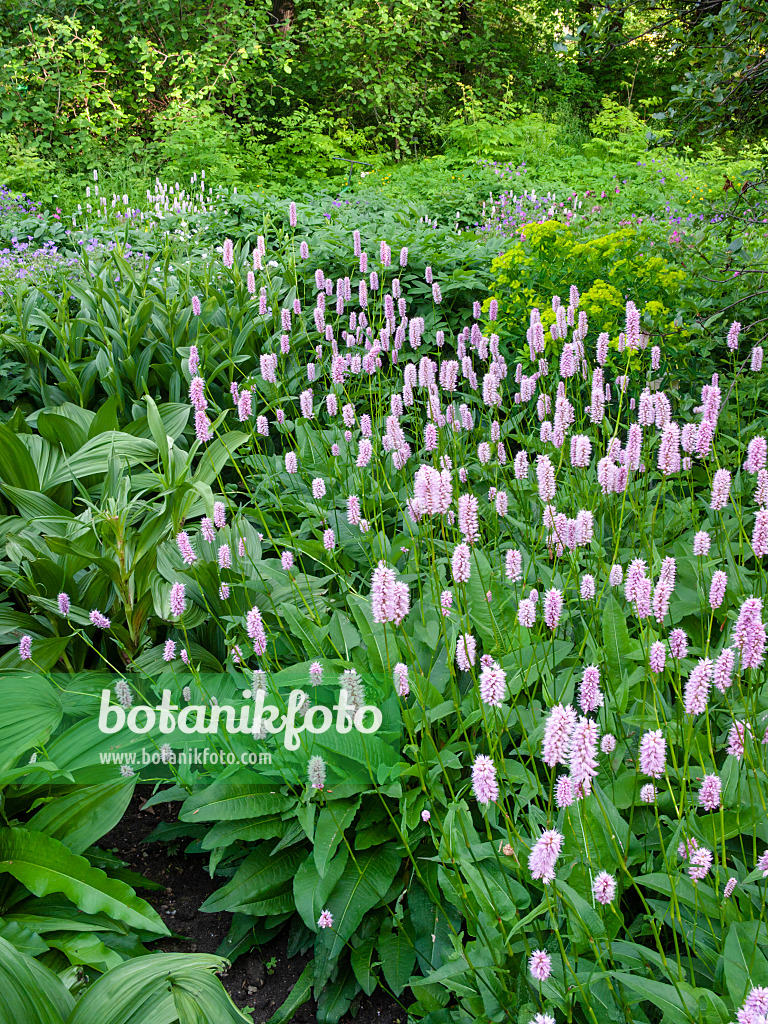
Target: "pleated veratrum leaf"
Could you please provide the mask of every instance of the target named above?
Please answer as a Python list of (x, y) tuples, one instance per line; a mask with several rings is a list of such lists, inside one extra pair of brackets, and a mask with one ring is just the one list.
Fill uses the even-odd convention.
[(74, 1006), (74, 1000), (58, 976), (34, 959), (16, 949), (5, 938), (0, 938), (0, 1023), (5, 1024), (63, 1024)]
[(38, 811), (27, 824), (28, 829), (41, 832), (64, 843), (73, 853), (80, 854), (118, 824), (128, 806), (135, 787), (135, 778), (124, 778), (118, 775), (113, 781), (93, 786), (79, 786), (71, 791), (55, 797)]
[[(220, 983), (208, 973), (222, 970), (227, 962), (219, 957), (208, 954), (190, 954), (156, 953), (128, 961), (99, 978), (87, 991), (67, 1020), (65, 1024), (178, 1024), (225, 1024), (229, 1022), (250, 1022), (233, 1007)], [(199, 998), (199, 1006), (214, 1011), (207, 1017), (190, 1016), (189, 998)], [(214, 988), (219, 990), (226, 1002), (215, 998)], [(174, 995), (177, 989), (181, 993), (178, 1006)], [(181, 1018), (180, 1011), (188, 1015)]]
[(39, 490), (39, 478), (35, 463), (28, 449), (13, 430), (4, 424), (0, 423), (0, 447), (4, 455), (0, 463), (0, 477), (3, 481), (16, 487), (31, 491)]
[(250, 435), (240, 431), (231, 431), (217, 438), (209, 444), (205, 448), (194, 477), (194, 482), (202, 482), (212, 485), (224, 465), (233, 460), (234, 454), (239, 447), (250, 439)]
[(0, 679), (0, 769), (10, 768), (20, 756), (39, 744), (46, 742), (61, 720), (63, 711), (60, 699), (54, 687), (38, 673), (24, 672), (7, 672)]
[(111, 459), (115, 458), (132, 466), (144, 462), (154, 464), (158, 455), (157, 445), (149, 439), (135, 437), (119, 431), (108, 431), (91, 439), (76, 453), (62, 462), (46, 480), (46, 489), (50, 489), (60, 484), (90, 476), (103, 476), (107, 472)]
[(193, 974), (185, 974), (172, 978), (171, 984), (174, 1003), (180, 1024), (238, 1024), (245, 1021), (251, 1024), (250, 1020), (235, 1007), (219, 980), (206, 972), (197, 971)]
[(124, 883), (110, 878), (105, 872), (91, 866), (85, 858), (75, 855), (61, 842), (43, 834), (19, 828), (5, 828), (0, 831), (0, 873), (9, 873), (38, 897), (60, 892), (80, 909), (89, 914), (104, 912), (110, 917), (131, 927), (159, 935), (169, 935), (168, 930), (155, 910)]

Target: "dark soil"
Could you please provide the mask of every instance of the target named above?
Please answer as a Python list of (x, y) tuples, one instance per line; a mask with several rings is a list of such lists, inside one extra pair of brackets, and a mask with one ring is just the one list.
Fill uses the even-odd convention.
[[(212, 892), (221, 887), (225, 880), (208, 877), (206, 855), (171, 853), (165, 844), (142, 842), (162, 821), (176, 821), (177, 805), (164, 804), (142, 810), (146, 796), (136, 793), (122, 821), (98, 843), (104, 850), (111, 850), (134, 871), (165, 887), (164, 891), (148, 890), (140, 893), (159, 913), (174, 936), (152, 944), (151, 948), (174, 952), (198, 952), (215, 953), (229, 932), (232, 915), (227, 913), (201, 913), (198, 908)], [(284, 1002), (310, 958), (309, 954), (288, 959), (286, 955), (287, 931), (271, 941), (240, 956), (221, 979), (237, 1007), (252, 1010), (253, 1024), (264, 1024)], [(355, 1017), (345, 1015), (342, 1024), (394, 1024), (407, 1024), (407, 1014), (394, 1000), (379, 990), (370, 998), (364, 998)], [(315, 1003), (307, 1002), (293, 1016), (293, 1024), (313, 1024), (316, 1020)]]

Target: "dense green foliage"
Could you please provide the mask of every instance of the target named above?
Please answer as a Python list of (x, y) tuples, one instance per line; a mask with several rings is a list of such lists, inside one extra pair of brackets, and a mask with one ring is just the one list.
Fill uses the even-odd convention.
[[(156, 703), (166, 688), (177, 705), (250, 707), (244, 689), (263, 686), (281, 709), (297, 687), (329, 706), (346, 679), (401, 725), (403, 735), (329, 740), (305, 733), (296, 752), (223, 726), (210, 735), (120, 732), (109, 737), (109, 754), (164, 753), (141, 779), (158, 785), (153, 800), (179, 803), (179, 820), (154, 835), (204, 853), (221, 885), (201, 909), (235, 915), (221, 954), (232, 960), (287, 929), (289, 951), (313, 954), (276, 1024), (314, 995), (318, 1020), (332, 1024), (380, 984), (429, 1024), (532, 1020), (537, 1012), (580, 1023), (732, 1021), (752, 986), (768, 983), (764, 868), (766, 772), (766, 675), (733, 628), (748, 598), (766, 599), (758, 526), (768, 487), (744, 467), (748, 442), (767, 431), (761, 404), (766, 370), (751, 352), (764, 345), (765, 193), (755, 150), (737, 163), (711, 148), (706, 160), (643, 153), (643, 127), (606, 102), (589, 140), (576, 149), (537, 118), (520, 119), (507, 134), (490, 120), (454, 142), (491, 160), (472, 164), (450, 156), (376, 171), (345, 192), (296, 192), (295, 219), (286, 197), (223, 185), (153, 186), (152, 202), (140, 202), (144, 183), (89, 179), (89, 195), (69, 196), (64, 213), (5, 194), (0, 229), (8, 247), (0, 272), (0, 581), (0, 730), (6, 827), (0, 836), (0, 969), (22, 975), (18, 1020), (135, 1024), (145, 1004), (166, 1024), (238, 1019), (209, 973), (220, 961), (146, 953), (166, 927), (130, 887), (143, 884), (93, 845), (122, 815), (137, 778), (102, 759), (106, 742), (95, 721), (103, 686), (114, 692), (113, 708)], [(545, 724), (556, 703), (576, 705), (604, 739), (589, 792), (562, 800), (559, 770), (541, 755)], [(687, 710), (693, 680), (730, 646), (740, 651), (730, 685), (710, 689), (703, 712)], [(382, 561), (410, 595), (400, 620), (381, 621), (371, 583)], [(639, 558), (657, 593), (652, 616), (608, 576)], [(273, 759), (257, 767), (173, 762), (191, 742), (220, 756), (267, 749)], [(556, 829), (563, 843), (555, 880), (545, 885), (528, 863), (542, 829)], [(444, 513), (413, 505), (425, 469), (449, 476)], [(699, 430), (703, 406), (716, 423), (710, 450), (693, 454), (689, 429), (674, 467), (674, 424)], [(656, 777), (643, 772), (640, 738), (661, 729), (670, 762)], [(620, 461), (642, 404), (641, 457), (620, 489)], [(480, 803), (473, 768), (481, 754), (494, 764), (499, 797)], [(677, 847), (694, 842), (714, 855), (700, 879)], [(711, 508), (713, 474), (726, 467), (733, 476), (725, 507)], [(574, 546), (559, 532), (588, 510), (591, 538)], [(701, 776), (719, 777), (722, 809), (701, 806)], [(530, 362), (531, 308), (538, 308), (547, 347)], [(75, 905), (89, 939), (74, 943), (61, 927)], [(548, 955), (552, 973), (539, 983), (527, 967), (534, 949)], [(599, 669), (601, 705), (583, 697), (586, 666)], [(588, 372), (570, 372), (566, 348), (581, 343)], [(613, 878), (614, 897), (602, 903), (593, 886), (601, 871)], [(721, 604), (709, 604), (714, 570), (729, 576)], [(503, 700), (488, 699), (488, 671), (503, 673)], [(480, 502), (476, 532), (459, 511), (470, 497)], [(469, 541), (469, 579), (455, 567), (456, 547)], [(564, 596), (562, 618), (542, 620), (555, 590)], [(553, 294), (571, 309), (556, 340)], [(256, 607), (266, 636), (259, 654), (248, 615)], [(322, 788), (307, 773), (310, 755), (324, 759)], [(676, 566), (667, 610), (658, 580)], [(734, 349), (724, 341), (733, 319), (744, 323)], [(509, 551), (520, 551), (522, 579), (507, 570)], [(522, 610), (533, 589), (540, 594), (529, 626)], [(546, 461), (550, 457), (557, 496), (546, 497)], [(586, 461), (574, 454), (574, 434), (591, 445)], [(673, 629), (686, 630), (687, 651), (671, 643)], [(551, 437), (559, 415), (567, 435), (558, 447)], [(639, 325), (628, 348), (630, 299)], [(515, 468), (520, 451), (531, 460), (527, 476)]]
[[(643, 142), (667, 143), (671, 134), (699, 147), (698, 128), (752, 137), (763, 129), (765, 0), (719, 5), (703, 19), (682, 0), (599, 7), (571, 0), (564, 7), (544, 0), (403, 0), (375, 5), (349, 0), (327, 5), (314, 0), (193, 0), (102, 3), (96, 0), (4, 0), (0, 6), (1, 182), (26, 190), (44, 185), (48, 195), (64, 193), (66, 175), (80, 175), (87, 166), (135, 172), (135, 164), (185, 180), (204, 169), (226, 184), (344, 178), (349, 157), (379, 167), (383, 162), (443, 152), (482, 155), (518, 147), (537, 118), (544, 135), (588, 142), (586, 127), (597, 115), (596, 135), (639, 134)], [(714, 44), (721, 36), (728, 40), (722, 54)]]

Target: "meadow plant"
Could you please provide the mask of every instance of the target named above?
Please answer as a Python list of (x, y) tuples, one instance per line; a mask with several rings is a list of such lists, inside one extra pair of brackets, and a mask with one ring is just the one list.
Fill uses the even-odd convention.
[[(337, 1020), (355, 997), (381, 980), (399, 997), (409, 985), (416, 1015), (435, 1021), (570, 1020), (760, 1020), (768, 981), (765, 674), (768, 531), (765, 427), (755, 408), (764, 373), (750, 356), (749, 326), (722, 330), (730, 372), (701, 379), (694, 402), (683, 401), (658, 362), (630, 295), (617, 330), (595, 331), (576, 284), (550, 301), (546, 337), (540, 309), (526, 310), (527, 352), (514, 364), (476, 299), (454, 334), (414, 300), (400, 278), (413, 252), (394, 260), (390, 241), (350, 234), (346, 254), (321, 267), (301, 259), (302, 215), (290, 207), (291, 249), (224, 241), (210, 272), (178, 285), (181, 330), (171, 358), (185, 385), (176, 396), (186, 418), (173, 438), (156, 410), (143, 447), (123, 447), (133, 462), (157, 460), (155, 498), (146, 498), (151, 473), (125, 484), (137, 503), (130, 518), (148, 532), (141, 611), (109, 557), (130, 550), (92, 487), (85, 519), (61, 526), (104, 573), (99, 608), (87, 609), (94, 586), (88, 574), (70, 572), (61, 536), (27, 515), (26, 489), (6, 488), (19, 513), (4, 530), (35, 537), (42, 571), (14, 572), (11, 595), (32, 608), (3, 665), (36, 665), (36, 652), (56, 638), (56, 658), (124, 665), (128, 675), (183, 689), (198, 686), (202, 665), (269, 687), (345, 688), (354, 704), (396, 702), (403, 727), (402, 747), (364, 778), (348, 751), (302, 746), (296, 764), (273, 776), (272, 805), (243, 811), (242, 839), (214, 824), (202, 843), (233, 877), (204, 907), (258, 917), (266, 935), (297, 912), (304, 946), (313, 944), (318, 1020)], [(216, 777), (175, 777), (188, 794), (182, 822), (215, 797)], [(417, 295), (438, 307), (449, 283), (433, 267)], [(17, 442), (39, 459), (49, 442), (29, 430)], [(272, 882), (260, 889), (262, 859)]]

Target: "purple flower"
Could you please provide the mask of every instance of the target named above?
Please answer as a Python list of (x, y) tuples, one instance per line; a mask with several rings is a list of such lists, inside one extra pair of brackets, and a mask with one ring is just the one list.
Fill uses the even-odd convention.
[(322, 929), (333, 927), (333, 914), (328, 910), (326, 909), (322, 911), (318, 921), (318, 927)]
[(394, 667), (393, 673), (394, 685), (399, 696), (404, 699), (408, 697), (410, 692), (408, 673), (408, 667), (403, 663), (397, 663)]
[(374, 623), (380, 623), (393, 622), (396, 626), (400, 624), (408, 613), (409, 609), (409, 597), (407, 584), (397, 581), (394, 571), (381, 560), (373, 571), (371, 582), (371, 602), (373, 619)]
[(547, 626), (554, 631), (557, 627), (559, 623), (563, 606), (563, 596), (561, 591), (556, 588), (553, 588), (545, 592), (544, 605), (544, 619)]
[(689, 860), (689, 875), (694, 883), (704, 879), (709, 872), (713, 862), (713, 855), (711, 851), (705, 847), (700, 847), (691, 854)]
[(180, 617), (184, 612), (186, 608), (185, 584), (177, 582), (172, 585), (170, 593), (170, 609), (172, 617)]
[(592, 892), (594, 897), (597, 902), (603, 905), (607, 905), (613, 902), (616, 894), (616, 879), (606, 871), (601, 871), (594, 879), (592, 885)]
[(70, 597), (65, 593), (63, 592), (58, 595), (57, 600), (59, 610), (62, 615), (68, 615), (70, 608)]
[(188, 534), (184, 531), (177, 534), (176, 539), (177, 545), (183, 561), (187, 565), (196, 562), (197, 556), (192, 547)]
[(551, 959), (548, 953), (543, 950), (534, 950), (529, 959), (529, 972), (534, 979), (540, 982), (547, 980), (551, 973)]
[(452, 571), (453, 577), (456, 582), (468, 582), (470, 578), (470, 549), (466, 543), (460, 543), (454, 550), (452, 557)]
[(32, 637), (28, 635), (24, 635), (21, 639), (19, 645), (19, 658), (23, 661), (31, 659), (32, 643)]
[(711, 659), (706, 658), (700, 660), (691, 673), (686, 683), (684, 695), (684, 708), (686, 713), (693, 716), (704, 713), (708, 703), (709, 694), (712, 682), (713, 670)]
[(458, 637), (456, 649), (456, 661), (459, 668), (463, 671), (467, 671), (475, 664), (476, 650), (476, 642), (474, 637), (470, 634), (465, 633)]
[(672, 630), (669, 637), (669, 646), (672, 657), (679, 661), (686, 657), (688, 646), (688, 639), (684, 630), (680, 628)]
[(111, 624), (110, 619), (108, 618), (99, 611), (94, 609), (90, 613), (89, 618), (91, 623), (95, 626), (103, 630), (108, 629)]
[(645, 775), (655, 778), (663, 776), (666, 765), (666, 742), (660, 730), (653, 730), (645, 733), (640, 744), (640, 771)]
[(529, 856), (528, 865), (533, 879), (542, 881), (546, 884), (554, 880), (556, 863), (561, 852), (564, 838), (557, 830), (545, 830), (533, 847)]
[(570, 705), (557, 704), (552, 708), (546, 722), (542, 750), (542, 758), (548, 766), (553, 767), (558, 764), (567, 764), (571, 738), (577, 719), (576, 710)]
[(715, 811), (720, 807), (721, 801), (721, 791), (722, 785), (719, 776), (715, 774), (706, 774), (703, 779), (699, 792), (699, 802), (704, 809), (708, 811)]
[(597, 723), (585, 717), (581, 717), (573, 729), (570, 740), (569, 758), (571, 779), (578, 797), (586, 796), (591, 792), (592, 780), (598, 773), (597, 751), (598, 729)]
[(262, 655), (266, 652), (267, 646), (266, 635), (261, 615), (258, 608), (255, 604), (247, 614), (246, 620), (247, 632), (249, 637), (253, 642), (254, 652), (258, 655)]
[(497, 707), (501, 705), (506, 693), (506, 674), (497, 663), (492, 661), (490, 665), (484, 665), (481, 671), (479, 687), (482, 701), (487, 705)]
[(604, 697), (600, 689), (600, 680), (599, 669), (595, 666), (587, 666), (584, 671), (580, 687), (579, 701), (582, 711), (586, 714), (595, 711), (604, 705)]
[(482, 805), (487, 805), (498, 800), (499, 790), (496, 778), (496, 769), (490, 757), (481, 754), (476, 757), (472, 769), (472, 786), (477, 802)]
[(727, 588), (728, 580), (727, 574), (721, 570), (717, 570), (712, 577), (709, 595), (709, 601), (711, 609), (717, 609), (722, 605)]

